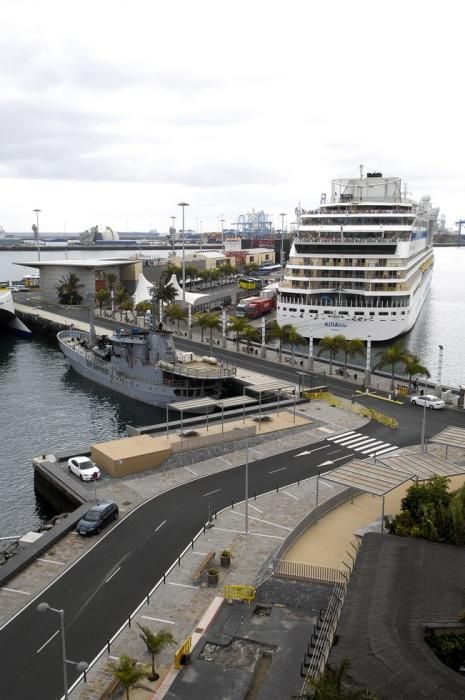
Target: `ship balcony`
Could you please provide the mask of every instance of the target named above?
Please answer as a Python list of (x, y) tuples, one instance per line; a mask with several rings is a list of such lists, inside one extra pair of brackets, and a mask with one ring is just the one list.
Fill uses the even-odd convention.
[(352, 259), (346, 258), (330, 258), (330, 262), (326, 262), (328, 258), (312, 258), (291, 256), (286, 266), (286, 270), (290, 268), (295, 268), (304, 270), (323, 269), (327, 269), (331, 267), (337, 267), (361, 269), (368, 268), (407, 268), (405, 261), (392, 258), (384, 258), (382, 263), (376, 258), (371, 259), (365, 258), (365, 263), (360, 263), (361, 258), (356, 258)]
[(187, 378), (196, 379), (226, 379), (236, 376), (237, 367), (229, 364), (222, 366), (218, 364), (213, 364), (200, 360), (189, 363), (159, 361), (158, 366), (162, 369), (175, 375)]

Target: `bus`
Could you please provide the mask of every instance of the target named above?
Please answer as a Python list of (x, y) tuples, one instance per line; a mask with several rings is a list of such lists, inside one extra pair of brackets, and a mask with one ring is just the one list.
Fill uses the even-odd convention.
[(239, 287), (243, 289), (259, 290), (263, 288), (264, 284), (264, 280), (258, 278), (246, 277), (241, 277), (239, 281)]
[(264, 275), (271, 275), (279, 273), (281, 270), (281, 265), (277, 264), (264, 264), (264, 265), (260, 267), (257, 273), (257, 274)]

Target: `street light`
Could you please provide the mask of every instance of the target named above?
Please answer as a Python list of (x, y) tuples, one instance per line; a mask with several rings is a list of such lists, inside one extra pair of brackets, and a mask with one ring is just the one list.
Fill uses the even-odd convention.
[(224, 252), (224, 228), (225, 218), (224, 220), (223, 215), (221, 215), (222, 217), (220, 220), (221, 224), (221, 235), (222, 249)]
[(280, 254), (281, 274), (281, 278), (283, 278), (284, 272), (284, 219), (286, 215), (285, 213), (280, 213), (281, 219), (281, 247)]
[(172, 237), (173, 255), (175, 251), (176, 234), (175, 236), (175, 221), (177, 217), (175, 216), (171, 216), (172, 225), (171, 230), (172, 228)]
[(32, 229), (36, 238), (38, 254), (38, 259), (40, 262), (40, 250), (39, 229), (39, 219), (38, 215), (42, 210), (38, 209), (34, 209), (33, 211), (36, 215), (36, 224), (33, 224)]
[(426, 398), (427, 382), (427, 378), (425, 374), (424, 381), (424, 390), (423, 395), (424, 399), (423, 412), (422, 426), (421, 435), (421, 440), (422, 452), (426, 452)]
[(185, 286), (186, 282), (185, 277), (185, 207), (190, 205), (186, 202), (182, 202), (177, 205), (182, 207), (182, 280), (183, 284), (182, 291), (182, 298), (184, 304), (185, 302)]
[(43, 612), (50, 611), (59, 614), (60, 618), (61, 630), (62, 660), (63, 670), (64, 696), (66, 700), (69, 698), (68, 691), (67, 663), (68, 664), (74, 665), (79, 673), (85, 672), (89, 667), (88, 663), (84, 662), (76, 662), (66, 659), (66, 652), (65, 630), (64, 619), (64, 609), (55, 609), (45, 602), (37, 604), (37, 612)]

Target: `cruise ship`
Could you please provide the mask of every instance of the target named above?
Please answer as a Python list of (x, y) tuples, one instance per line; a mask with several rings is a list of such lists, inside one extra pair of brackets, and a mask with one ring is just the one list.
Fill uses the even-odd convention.
[(430, 195), (424, 195), (418, 203), (409, 198), (399, 177), (385, 177), (379, 172), (368, 172), (365, 177), (361, 169), (360, 177), (333, 180), (330, 200), (323, 193), (318, 209), (312, 210), (296, 209), (297, 227), (289, 258), (278, 293), (277, 320), (280, 325), (291, 324), (306, 338), (342, 335), (348, 339), (387, 341), (409, 331), (417, 320), (429, 290), (433, 267), (433, 235), (436, 229), (439, 209), (432, 207)]
[(25, 336), (30, 336), (31, 332), (23, 322), (16, 316), (12, 294), (10, 289), (5, 287), (0, 287), (0, 328), (7, 328), (18, 335)]

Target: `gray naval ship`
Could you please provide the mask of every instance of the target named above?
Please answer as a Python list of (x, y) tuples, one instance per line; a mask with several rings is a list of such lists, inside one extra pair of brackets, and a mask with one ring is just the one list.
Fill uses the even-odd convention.
[(90, 333), (71, 329), (57, 333), (59, 347), (75, 371), (81, 375), (106, 387), (149, 405), (164, 408), (168, 403), (204, 398), (220, 398), (222, 381), (235, 375), (236, 367), (225, 366), (214, 357), (199, 357), (190, 352), (176, 351), (172, 333), (163, 329), (161, 325), (156, 329), (147, 330), (135, 329), (116, 329), (113, 336), (103, 336), (96, 338), (92, 323)]

